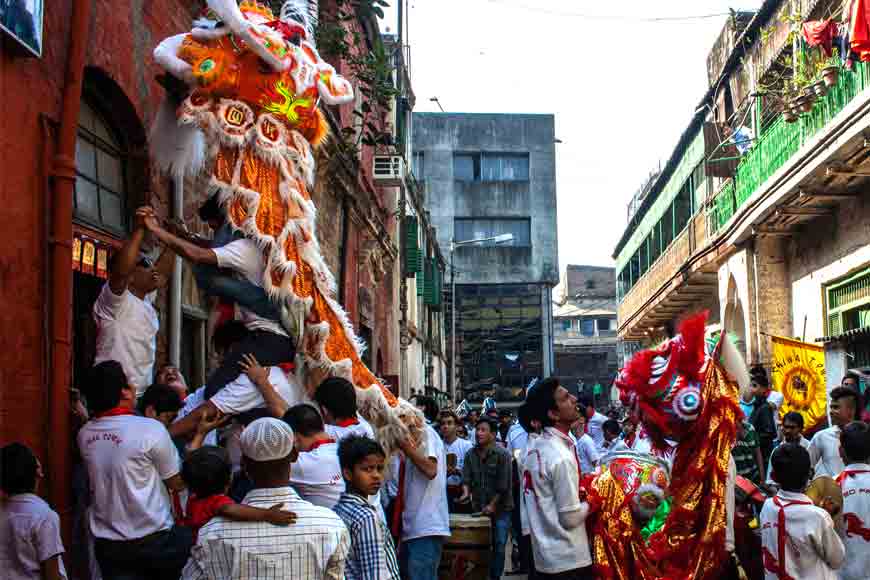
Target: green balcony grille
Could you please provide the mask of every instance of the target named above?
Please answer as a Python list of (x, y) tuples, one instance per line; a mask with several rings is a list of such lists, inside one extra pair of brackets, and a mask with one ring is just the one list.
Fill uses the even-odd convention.
[(733, 179), (714, 198), (711, 210), (710, 227), (714, 233), (724, 226), (767, 179), (788, 162), (791, 157), (823, 128), (859, 94), (870, 85), (870, 68), (866, 62), (855, 63), (852, 71), (841, 70), (837, 85), (831, 88), (828, 94), (817, 101), (812, 111), (801, 116), (798, 122), (788, 124), (780, 117), (763, 132), (750, 151), (741, 159)]

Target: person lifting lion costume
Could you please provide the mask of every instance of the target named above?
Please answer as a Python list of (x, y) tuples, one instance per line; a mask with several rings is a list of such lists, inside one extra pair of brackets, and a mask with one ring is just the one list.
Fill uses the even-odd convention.
[(277, 19), (268, 6), (252, 1), (208, 0), (209, 13), (195, 22), (192, 31), (163, 40), (154, 51), (155, 59), (176, 87), (175, 102), (169, 96), (152, 133), (157, 165), (177, 177), (206, 174), (209, 195), (215, 195), (234, 234), (252, 240), (260, 250), (264, 267), (261, 285), (275, 306), (276, 316), (304, 359), (303, 371), (346, 378), (356, 386), (360, 412), (378, 429), (380, 438), (389, 445), (405, 437), (408, 430), (417, 441), (423, 435), (422, 419), (414, 406), (395, 397), (360, 360), (364, 346), (335, 296), (336, 282), (324, 261), (315, 230), (316, 209), (311, 198), (316, 173), (313, 150), (327, 140), (329, 129), (319, 104), (340, 105), (354, 100), (353, 86), (320, 57), (313, 42), (318, 2), (307, 0), (287, 0)]
[(680, 326), (680, 334), (656, 348), (635, 354), (616, 380), (624, 404), (639, 417), (649, 442), (647, 450), (615, 453), (600, 471), (584, 479), (587, 497), (595, 513), (590, 522), (591, 547), (597, 578), (622, 580), (712, 580), (721, 576), (728, 561), (728, 546), (733, 544), (733, 531), (728, 522), (733, 511), (733, 499), (728, 500), (734, 472), (730, 455), (741, 414), (737, 400), (740, 384), (749, 384), (742, 358), (726, 338), (708, 342), (705, 338), (706, 312), (687, 318)]

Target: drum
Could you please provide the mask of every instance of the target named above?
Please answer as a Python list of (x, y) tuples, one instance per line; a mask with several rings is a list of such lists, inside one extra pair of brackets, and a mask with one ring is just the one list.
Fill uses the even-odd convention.
[(451, 536), (445, 541), (438, 577), (442, 580), (487, 580), (491, 553), (491, 522), (490, 517), (458, 514), (450, 514)]
[(833, 478), (826, 476), (821, 476), (814, 479), (808, 487), (805, 493), (813, 502), (817, 507), (822, 507), (822, 503), (825, 498), (829, 498), (833, 501), (835, 512), (832, 517), (836, 526), (841, 524), (844, 500), (841, 487)]

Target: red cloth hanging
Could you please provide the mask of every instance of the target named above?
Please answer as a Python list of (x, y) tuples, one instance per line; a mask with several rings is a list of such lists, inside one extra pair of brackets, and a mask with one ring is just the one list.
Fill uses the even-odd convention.
[(827, 57), (831, 57), (832, 51), (833, 40), (837, 33), (837, 25), (831, 19), (823, 21), (808, 21), (803, 23), (802, 28), (802, 36), (810, 47), (820, 46)]
[(856, 53), (862, 62), (870, 62), (870, 1), (866, 0), (853, 0), (850, 22), (850, 42), (852, 51)]

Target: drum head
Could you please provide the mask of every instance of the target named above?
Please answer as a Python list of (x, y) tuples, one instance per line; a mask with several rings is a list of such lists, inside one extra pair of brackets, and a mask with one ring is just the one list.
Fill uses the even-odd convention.
[(813, 502), (816, 506), (820, 506), (825, 497), (829, 497), (833, 500), (834, 504), (837, 508), (837, 517), (841, 516), (844, 502), (841, 486), (832, 478), (827, 476), (821, 476), (814, 479), (806, 490), (806, 494)]

